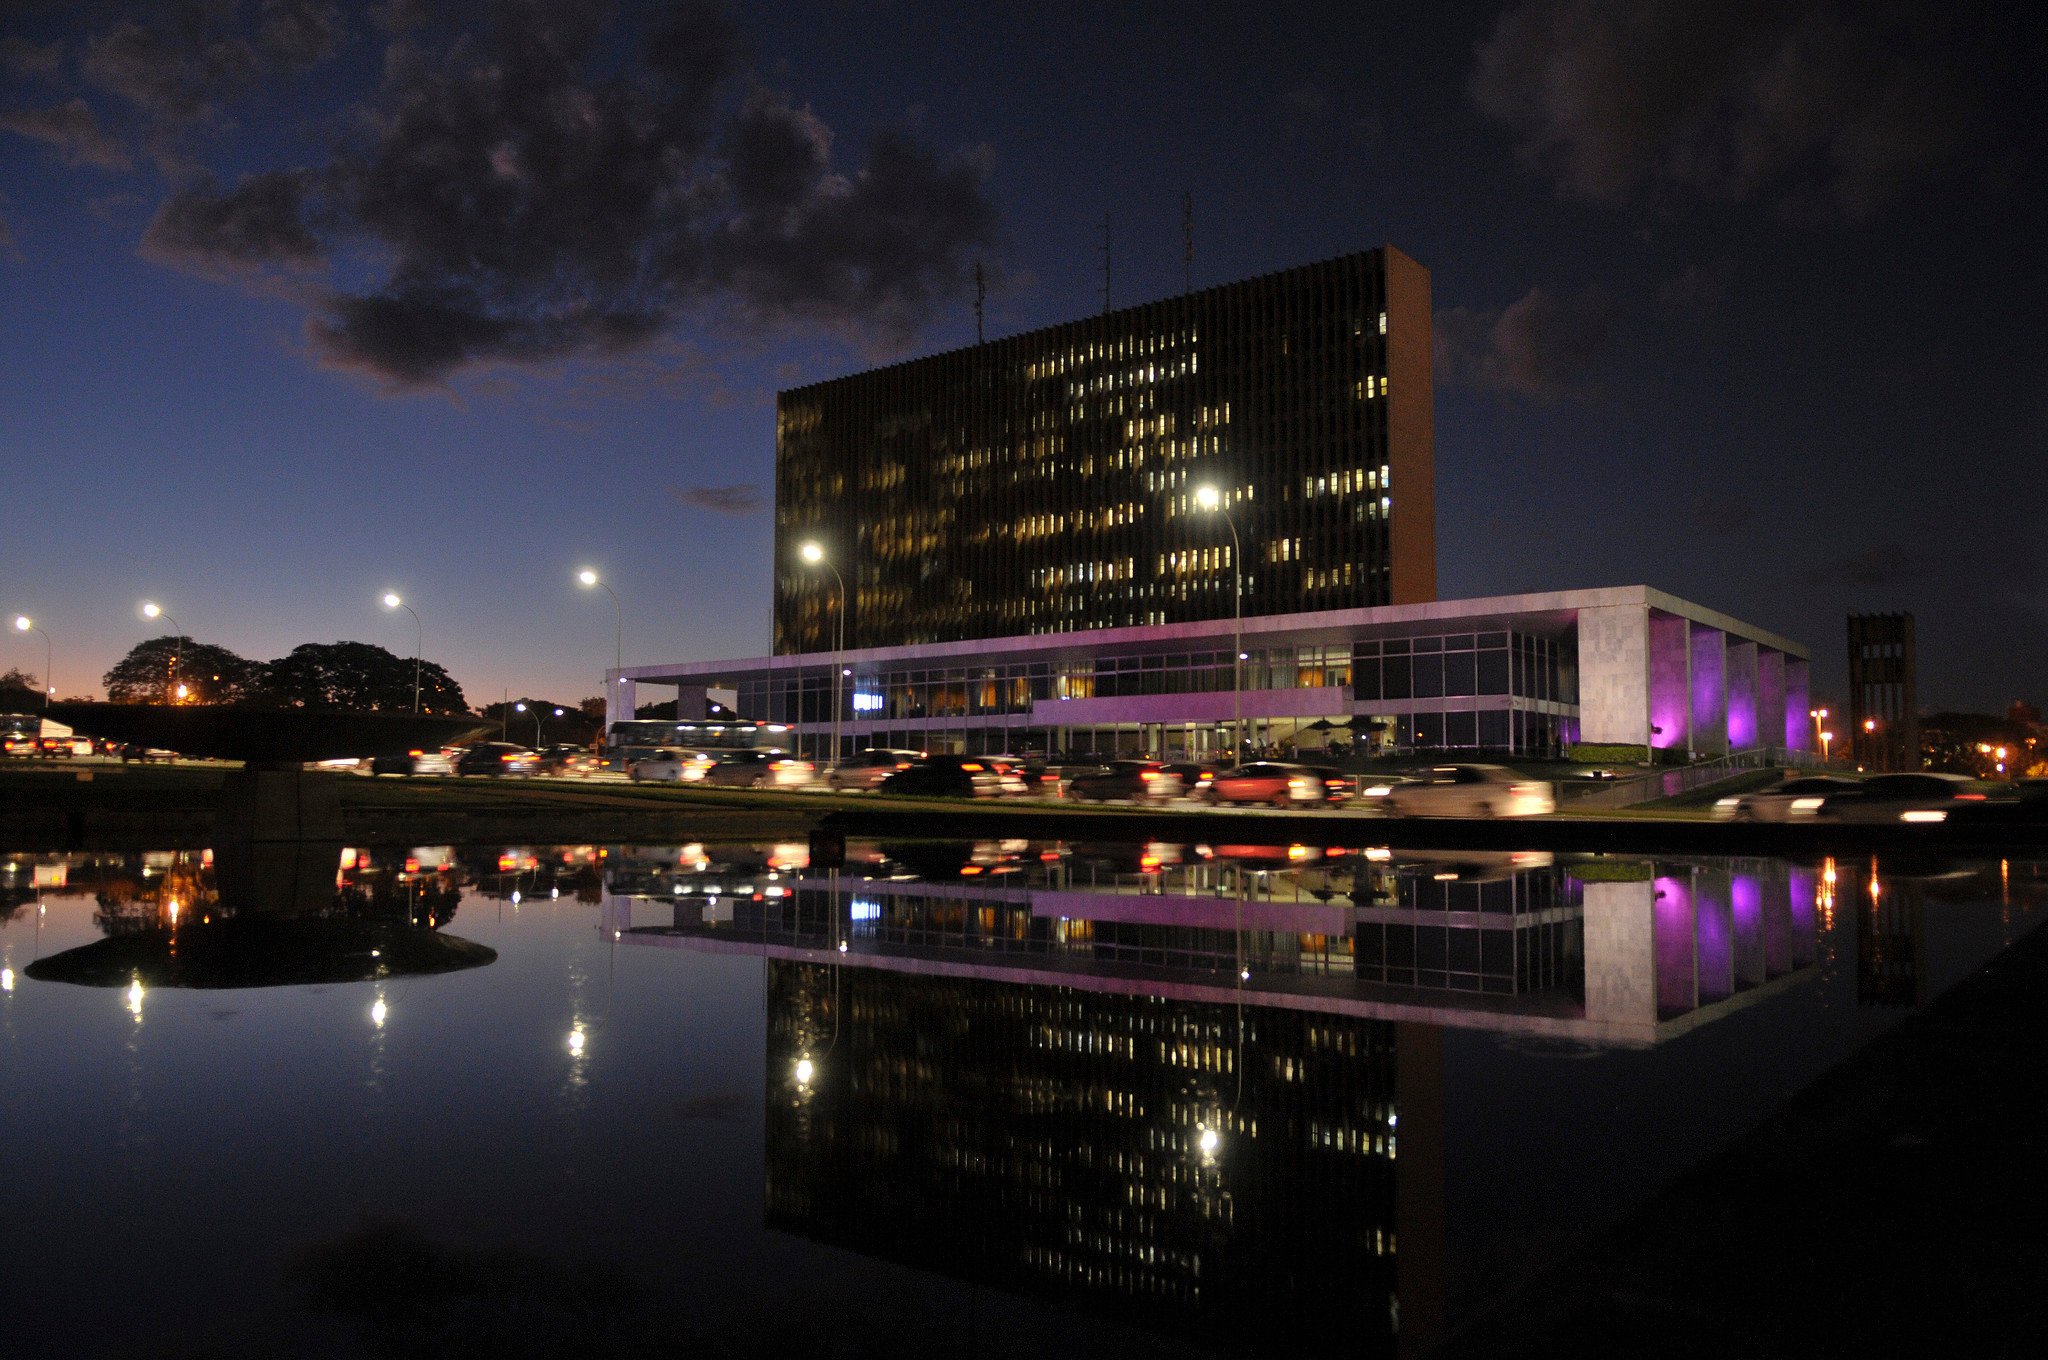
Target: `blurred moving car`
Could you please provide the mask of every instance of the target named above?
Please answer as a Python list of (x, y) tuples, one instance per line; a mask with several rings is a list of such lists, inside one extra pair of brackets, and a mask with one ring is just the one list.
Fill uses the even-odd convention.
[(1712, 816), (1722, 820), (1780, 822), (1811, 819), (1829, 796), (1857, 791), (1861, 781), (1835, 776), (1796, 776), (1767, 789), (1719, 798), (1711, 808)]
[(661, 748), (629, 761), (627, 771), (629, 778), (637, 782), (698, 782), (715, 762), (715, 758), (704, 752), (679, 748)]
[(1855, 788), (1826, 795), (1812, 814), (1819, 820), (1861, 823), (1899, 822), (1930, 823), (1945, 821), (1952, 811), (1988, 801), (1987, 785), (1966, 776), (1931, 772), (1876, 775), (1858, 782)]
[(1309, 766), (1308, 770), (1323, 781), (1323, 801), (1330, 804), (1341, 804), (1350, 801), (1357, 791), (1357, 782), (1351, 774), (1335, 767)]
[(538, 752), (537, 758), (540, 774), (560, 776), (587, 776), (603, 770), (603, 760), (587, 746), (571, 743), (555, 743)]
[(369, 761), (370, 775), (451, 775), (456, 773), (456, 761), (461, 752), (456, 749), (443, 749), (431, 751), (416, 748), (401, 756), (376, 756)]
[(476, 775), (494, 777), (525, 777), (535, 773), (538, 763), (534, 753), (526, 748), (505, 742), (483, 742), (467, 748), (454, 761), (454, 773), (458, 775)]
[(1072, 799), (1086, 801), (1158, 802), (1179, 794), (1182, 786), (1179, 777), (1169, 773), (1159, 761), (1119, 760), (1087, 769), (1076, 770), (1067, 781), (1067, 796)]
[(1358, 794), (1369, 809), (1383, 813), (1388, 811), (1384, 801), (1400, 788), (1420, 781), (1415, 776), (1396, 774), (1361, 776), (1358, 780)]
[(1428, 780), (1393, 787), (1382, 799), (1389, 816), (1458, 816), (1481, 817), (1545, 815), (1555, 810), (1555, 793), (1548, 783), (1528, 779), (1506, 767), (1487, 764), (1462, 764), (1434, 768)]
[(782, 751), (763, 749), (751, 749), (724, 753), (702, 774), (701, 783), (720, 787), (767, 788), (806, 787), (813, 782), (814, 768), (811, 762), (793, 757)]
[(1327, 800), (1327, 789), (1320, 774), (1304, 766), (1278, 762), (1254, 762), (1215, 772), (1206, 795), (1212, 804), (1269, 804), (1282, 807), (1294, 807), (1319, 804)]
[(922, 757), (922, 753), (916, 751), (875, 748), (854, 753), (831, 768), (824, 779), (830, 788), (841, 790), (872, 790), (896, 771), (907, 768)]
[(1016, 769), (997, 766), (984, 757), (955, 755), (926, 756), (887, 777), (876, 787), (879, 793), (966, 797), (1022, 796), (1027, 790), (1024, 780)]

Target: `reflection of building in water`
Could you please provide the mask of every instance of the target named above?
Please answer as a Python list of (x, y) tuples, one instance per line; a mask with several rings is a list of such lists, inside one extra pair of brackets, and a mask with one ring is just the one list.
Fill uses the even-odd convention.
[(1862, 1005), (1915, 1007), (1925, 1000), (1925, 984), (1921, 966), (1923, 951), (1924, 892), (1921, 884), (1909, 878), (1882, 875), (1875, 859), (1868, 863), (1857, 919), (1857, 1001)]
[(768, 977), (767, 1217), (770, 1225), (834, 1245), (1018, 1292), (1082, 1299), (1142, 1326), (1270, 1354), (1340, 1343), (1347, 1353), (1390, 1353), (1397, 1328), (1395, 1148), (1405, 1107), (1396, 1096), (1397, 1025), (1371, 1019), (816, 965), (770, 963)]
[(869, 874), (837, 878), (743, 863), (718, 847), (614, 872), (604, 925), (640, 942), (745, 948), (796, 960), (843, 956), (866, 967), (1233, 1002), (1241, 985), (1260, 1005), (1629, 1044), (1657, 1043), (1799, 978), (1816, 957), (1814, 874), (1777, 863), (1602, 861), (1556, 865), (1547, 854), (1370, 852), (1351, 856), (1305, 847), (1144, 845), (1122, 853), (1022, 841), (848, 848)]

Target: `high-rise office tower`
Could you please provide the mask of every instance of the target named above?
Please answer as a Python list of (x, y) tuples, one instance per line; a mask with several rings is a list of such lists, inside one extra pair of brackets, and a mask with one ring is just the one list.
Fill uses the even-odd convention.
[[(1246, 617), (1435, 600), (1430, 279), (1424, 267), (1390, 246), (1128, 308), (780, 393), (777, 416), (775, 652), (816, 652), (834, 647), (840, 589), (828, 572), (805, 568), (797, 547), (817, 540), (846, 585), (845, 646), (855, 649), (1231, 617), (1240, 580)], [(1196, 494), (1206, 485), (1220, 492), (1221, 510), (1202, 509)]]

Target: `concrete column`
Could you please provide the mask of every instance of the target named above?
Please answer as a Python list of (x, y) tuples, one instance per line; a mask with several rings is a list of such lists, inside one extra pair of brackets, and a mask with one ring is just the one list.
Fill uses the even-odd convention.
[(1793, 968), (1808, 966), (1818, 955), (1818, 892), (1822, 885), (1821, 875), (1808, 867), (1788, 867), (1785, 899), (1788, 916), (1789, 956)]
[(1648, 685), (1650, 744), (1655, 749), (1687, 750), (1691, 734), (1689, 621), (1681, 617), (1652, 610), (1648, 622), (1649, 650)]
[(1583, 885), (1583, 913), (1586, 1019), (1596, 1023), (1637, 1026), (1652, 1031), (1657, 1021), (1658, 959), (1652, 881), (1636, 882), (1596, 882)]
[(1693, 897), (1689, 875), (1658, 876), (1653, 882), (1657, 1005), (1660, 1016), (1678, 1015), (1696, 1009), (1699, 1004), (1697, 938)]
[(1809, 752), (1814, 748), (1812, 721), (1809, 716), (1810, 696), (1808, 678), (1809, 662), (1788, 656), (1784, 660), (1784, 744), (1789, 750)]
[(1783, 745), (1783, 735), (1787, 729), (1786, 655), (1774, 649), (1758, 648), (1757, 685), (1758, 740), (1760, 745)]
[(1698, 966), (1698, 995), (1702, 1004), (1727, 998), (1734, 992), (1736, 985), (1732, 921), (1726, 876), (1716, 871), (1698, 871), (1693, 879)]
[(1578, 616), (1578, 652), (1580, 699), (1580, 742), (1648, 745), (1649, 741), (1649, 611), (1645, 605), (1619, 605), (1580, 609)]
[(1717, 755), (1726, 753), (1727, 658), (1725, 633), (1695, 623), (1690, 627), (1692, 751), (1704, 755)]
[(608, 670), (606, 674), (605, 695), (606, 704), (605, 723), (607, 730), (616, 723), (633, 719), (637, 705), (635, 681), (618, 671)]
[(1760, 985), (1768, 976), (1767, 946), (1763, 916), (1761, 886), (1754, 874), (1734, 873), (1729, 880), (1728, 894), (1733, 932), (1733, 964), (1736, 987), (1746, 989)]
[(1758, 723), (1757, 688), (1757, 643), (1736, 640), (1727, 646), (1727, 710), (1726, 739), (1730, 750), (1741, 750), (1761, 745)]

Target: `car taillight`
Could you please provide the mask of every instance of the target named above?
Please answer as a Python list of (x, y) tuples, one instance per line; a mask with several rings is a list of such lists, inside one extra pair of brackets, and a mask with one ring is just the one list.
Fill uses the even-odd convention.
[(1159, 772), (1149, 771), (1145, 771), (1141, 773), (1141, 781), (1148, 783), (1155, 782), (1162, 777)]
[(897, 762), (895, 765), (895, 769), (900, 771), (910, 768), (910, 762)]
[(518, 757), (512, 753), (501, 754), (501, 762), (512, 762)]
[(424, 751), (417, 749), (407, 751), (408, 756), (416, 758), (422, 756)]
[(983, 772), (985, 768), (983, 765), (976, 763), (963, 763), (959, 768), (964, 772)]

